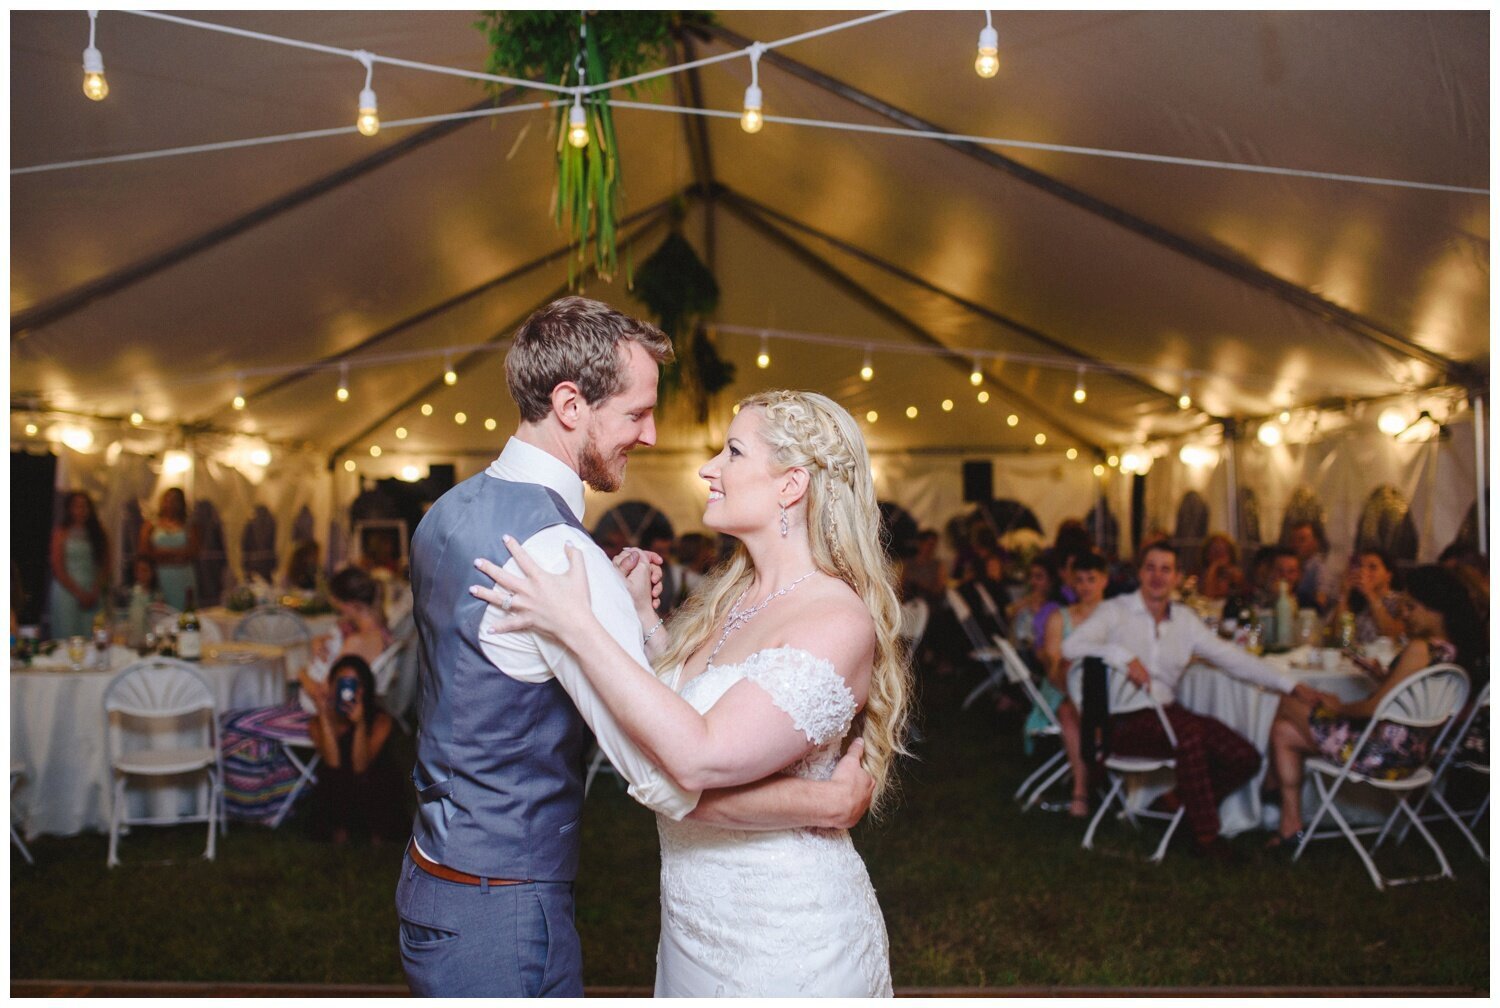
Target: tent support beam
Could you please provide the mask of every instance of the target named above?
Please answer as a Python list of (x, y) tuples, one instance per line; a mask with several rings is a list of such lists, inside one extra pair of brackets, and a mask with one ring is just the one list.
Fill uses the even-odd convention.
[[(358, 442), (382, 426), (397, 414), (403, 412), (433, 392), (446, 386), (440, 376), (429, 381), (409, 396), (333, 450), (329, 457), (328, 467), (331, 471), (338, 460)], [(512, 334), (533, 312), (570, 292), (566, 284), (550, 293), (485, 341), (486, 346), (490, 346), (509, 339)], [(637, 229), (624, 237), (622, 243), (637, 240), (652, 228), (668, 219), (671, 201), (667, 200), (635, 215), (634, 219), (650, 215)], [(473, 350), (455, 363), (455, 369), (461, 372), (490, 351), (485, 350)]]
[[(1438, 369), (1438, 380), (1475, 385), (1485, 377), (1478, 369), (1431, 351), (1414, 340), (1237, 257), (1218, 252), (978, 144), (954, 140), (937, 141), (985, 165), (1005, 172), (1014, 178), (1275, 297), (1359, 337)], [(776, 50), (769, 50), (761, 57), (789, 74), (910, 129), (949, 132), (944, 126), (921, 118), (795, 60)], [(704, 29), (721, 42), (733, 48), (747, 47), (754, 41), (716, 24)]]
[[(360, 340), (347, 348), (326, 356), (290, 374), (274, 379), (266, 385), (246, 395), (247, 402), (269, 395), (309, 375), (379, 344), (400, 333), (430, 320), (479, 296), (565, 257), (572, 249), (567, 246), (563, 246), (415, 313)], [(671, 205), (671, 197), (626, 217), (620, 224), (627, 227), (636, 222), (662, 213)], [(217, 416), (225, 412), (224, 406), (200, 419)]]
[(1095, 370), (1170, 403), (1173, 412), (1177, 412), (1176, 395), (1159, 388), (1129, 373), (1110, 370), (1109, 364), (1043, 332), (948, 290), (848, 242), (830, 235), (747, 198), (740, 196), (759, 213), (835, 247), (899, 279), (947, 299), (967, 311), (1016, 332), (1057, 352), (1097, 366)]
[[(789, 251), (799, 260), (876, 314), (909, 333), (925, 345), (946, 350), (947, 346), (918, 324), (887, 304), (860, 284), (837, 269), (795, 239), (759, 215), (751, 205), (732, 190), (723, 188), (720, 196), (727, 207), (749, 225)], [(1013, 401), (1021, 403), (1055, 430), (1074, 440), (1079, 447), (1102, 451), (1102, 447), (1014, 387), (998, 380), (986, 372), (985, 377)], [(973, 362), (955, 351), (946, 359), (967, 374)]]
[(1487, 481), (1487, 458), (1486, 447), (1485, 406), (1483, 397), (1476, 391), (1471, 396), (1476, 457), (1476, 531), (1478, 551), (1482, 556), (1488, 556), (1487, 509), (1486, 495)]
[[(11, 336), (13, 341), (76, 312), (98, 300), (107, 297), (277, 217), (282, 214), (452, 133), (476, 120), (467, 119), (436, 123), (412, 133), (344, 167), (301, 186), (210, 230), (153, 255), (86, 283), (49, 301), (12, 315)], [(467, 108), (470, 112), (508, 104), (522, 91), (513, 87), (494, 100), (486, 99)]]

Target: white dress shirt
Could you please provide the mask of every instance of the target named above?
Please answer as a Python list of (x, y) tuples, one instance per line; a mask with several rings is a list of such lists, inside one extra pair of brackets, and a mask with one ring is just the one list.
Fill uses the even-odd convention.
[[(1103, 659), (1108, 665), (1123, 672), (1133, 659), (1138, 659), (1151, 676), (1151, 694), (1164, 705), (1175, 702), (1177, 686), (1193, 658), (1205, 660), (1234, 677), (1280, 693), (1290, 693), (1296, 682), (1269, 664), (1215, 635), (1188, 606), (1169, 603), (1167, 618), (1158, 624), (1138, 591), (1102, 602), (1091, 616), (1062, 641), (1062, 655), (1072, 663), (1089, 656)], [(1149, 707), (1148, 698), (1138, 690), (1120, 709), (1111, 708), (1111, 715)], [(1069, 691), (1077, 702), (1079, 676), (1069, 672)]]
[[(480, 626), (479, 640), (486, 657), (501, 671), (522, 682), (539, 683), (556, 677), (594, 733), (605, 755), (628, 783), (631, 796), (647, 808), (679, 820), (695, 808), (700, 793), (681, 790), (663, 773), (650, 763), (614, 720), (580, 666), (577, 657), (556, 639), (529, 631), (496, 633), (488, 628), (506, 615), (492, 604)], [(634, 661), (650, 670), (642, 642), (642, 628), (625, 582), (606, 554), (588, 535), (566, 524), (558, 524), (542, 530), (521, 543), (529, 556), (543, 569), (556, 573), (568, 566), (564, 546), (571, 544), (586, 567), (594, 615)], [(543, 485), (557, 492), (581, 523), (584, 511), (583, 485), (575, 471), (545, 451), (512, 437), (498, 458), (487, 469), (485, 475), (503, 480)], [(520, 576), (520, 570), (513, 557), (503, 566), (507, 572)]]

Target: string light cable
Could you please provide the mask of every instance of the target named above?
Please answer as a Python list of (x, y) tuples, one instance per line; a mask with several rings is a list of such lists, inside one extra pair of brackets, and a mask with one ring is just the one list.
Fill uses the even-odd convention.
[[(785, 116), (771, 116), (761, 113), (760, 122), (1057, 153), (1339, 182), (1488, 196), (1488, 188), (1170, 155), (927, 130)], [(885, 11), (792, 36), (616, 80), (579, 88), (429, 64), (369, 53), (372, 62), (576, 96), (579, 91), (589, 94), (749, 55), (758, 47), (762, 52), (906, 12)], [(224, 142), (12, 168), (11, 175), (60, 170), (344, 134), (348, 128), (299, 132)], [(357, 59), (356, 52), (157, 12), (133, 11), (126, 12), (180, 24)], [(707, 117), (743, 119), (745, 112), (609, 99), (618, 108)], [(490, 109), (421, 117), (383, 124), (388, 127), (430, 124), (484, 115), (554, 107), (550, 101), (498, 110)]]
[(109, 87), (104, 75), (104, 68), (101, 51), (96, 47), (96, 38), (97, 10), (88, 10), (89, 24), (89, 42), (83, 53), (82, 61), (84, 73), (82, 88), (85, 96), (94, 101), (101, 101), (109, 94)]

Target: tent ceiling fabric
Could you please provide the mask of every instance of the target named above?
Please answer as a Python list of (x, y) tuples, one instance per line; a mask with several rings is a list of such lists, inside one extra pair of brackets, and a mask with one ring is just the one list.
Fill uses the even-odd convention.
[[(750, 137), (734, 121), (618, 109), (627, 213), (655, 207), (698, 184), (689, 136), (706, 135), (714, 199), (695, 192), (682, 228), (704, 254), (711, 212), (721, 325), (835, 336), (876, 346), (874, 382), (859, 380), (860, 350), (771, 339), (772, 367), (757, 369), (755, 337), (720, 332), (721, 351), (740, 368), (728, 398), (774, 384), (817, 388), (878, 419), (866, 427), (873, 447), (894, 451), (1087, 449), (1191, 431), (1209, 420), (1174, 403), (1185, 392), (1213, 416), (1260, 416), (1286, 407), (1389, 394), (1485, 372), (1488, 359), (1488, 196), (1235, 172), (1003, 147), (987, 148), (1016, 167), (936, 141), (771, 124)], [(503, 353), (477, 354), (457, 384), (414, 399), (442, 372), (440, 358), (360, 369), (360, 354), (416, 352), (492, 341), (567, 282), (560, 256), (356, 350), (378, 333), (562, 248), (552, 217), (552, 113), (533, 110), (466, 123), (304, 199), (287, 196), (347, 169), (422, 127), (11, 177), (12, 393), (64, 409), (228, 426), (356, 455), (408, 428), (402, 452), (433, 455), (489, 452), (515, 419), (503, 387)], [(951, 132), (1484, 188), (1489, 178), (1488, 13), (1149, 13), (998, 12), (1002, 71), (986, 82), (971, 67), (981, 13), (911, 12), (774, 51), (759, 67), (767, 114), (893, 126), (876, 103)], [(97, 29), (112, 93), (91, 103), (78, 90), (88, 18), (81, 11), (11, 15), (12, 167), (346, 125), (364, 72), (354, 61), (106, 11)], [(204, 20), (390, 56), (479, 70), (486, 50), (471, 13), (212, 12)], [(486, 94), (475, 81), (378, 65), (373, 78), (383, 121), (473, 108)], [(696, 56), (727, 52), (739, 38), (767, 41), (848, 19), (846, 12), (719, 12), (720, 30), (690, 42)], [(988, 405), (968, 381), (965, 350), (1127, 365), (1130, 374), (1087, 373), (1087, 403), (1072, 402), (1076, 372), (1031, 361), (986, 361)], [(705, 107), (737, 110), (750, 70), (739, 58), (696, 72)], [(334, 401), (335, 371), (275, 382), (234, 372), (316, 364), (349, 353), (351, 402)], [(712, 438), (670, 409), (663, 444), (690, 451)], [(77, 292), (177, 249), (182, 256), (88, 300)], [(585, 289), (633, 313), (642, 310), (619, 277)], [(630, 255), (638, 265), (666, 232), (648, 220)], [(677, 104), (678, 91), (666, 81), (634, 97)], [(265, 219), (194, 246), (221, 226), (260, 211)], [(956, 348), (953, 357), (879, 352), (885, 347)], [(226, 407), (240, 385), (252, 395), (242, 415)], [(29, 329), (18, 321), (50, 306), (56, 315)]]

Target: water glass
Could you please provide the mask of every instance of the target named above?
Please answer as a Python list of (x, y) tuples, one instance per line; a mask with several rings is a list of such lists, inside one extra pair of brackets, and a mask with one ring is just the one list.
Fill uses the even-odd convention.
[(78, 671), (82, 669), (87, 650), (87, 640), (82, 636), (76, 635), (68, 638), (66, 644), (66, 651), (73, 670)]

